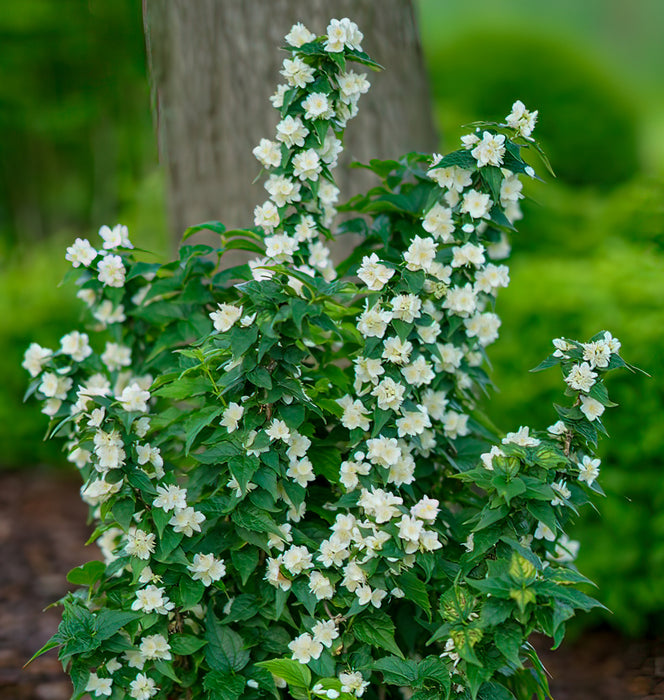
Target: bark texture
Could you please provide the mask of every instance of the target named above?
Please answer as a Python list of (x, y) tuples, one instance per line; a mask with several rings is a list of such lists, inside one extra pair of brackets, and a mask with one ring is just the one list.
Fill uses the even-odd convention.
[(161, 158), (168, 171), (169, 214), (176, 239), (187, 226), (214, 218), (233, 228), (253, 225), (253, 207), (267, 198), (261, 182), (252, 183), (261, 168), (251, 153), (262, 137), (273, 138), (278, 116), (267, 100), (280, 81), (279, 70), (286, 54), (278, 48), (284, 44), (283, 37), (298, 20), (317, 34), (324, 33), (330, 18), (351, 17), (365, 34), (363, 49), (386, 68), (380, 73), (369, 72), (372, 89), (360, 99), (360, 115), (349, 123), (345, 139), (345, 151), (335, 174), (344, 199), (371, 184), (371, 173), (348, 168), (349, 161), (396, 157), (409, 150), (435, 150), (438, 141), (432, 118), (428, 89), (413, 6), (410, 0), (202, 0), (143, 0), (146, 37)]

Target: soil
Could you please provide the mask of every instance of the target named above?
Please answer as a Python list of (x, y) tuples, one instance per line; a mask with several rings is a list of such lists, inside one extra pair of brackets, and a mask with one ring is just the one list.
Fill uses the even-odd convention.
[[(36, 469), (27, 469), (20, 472), (0, 472), (0, 692), (1, 700), (69, 700), (71, 687), (54, 650), (37, 659), (26, 668), (21, 668), (35, 651), (56, 631), (60, 615), (58, 609), (42, 610), (67, 592), (66, 572), (74, 567), (99, 556), (95, 547), (84, 547), (91, 530), (86, 524), (87, 508), (80, 500), (78, 490), (80, 485), (76, 474)], [(597, 630), (554, 652), (548, 651), (545, 638), (533, 640), (551, 677), (551, 689), (554, 700), (664, 700), (664, 640), (627, 640), (610, 630)]]

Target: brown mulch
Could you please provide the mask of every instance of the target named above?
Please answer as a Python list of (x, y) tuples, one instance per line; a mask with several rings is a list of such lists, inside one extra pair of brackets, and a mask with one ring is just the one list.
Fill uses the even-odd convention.
[[(78, 493), (79, 482), (76, 474), (31, 469), (20, 472), (0, 472), (0, 674), (0, 699), (5, 700), (69, 700), (71, 687), (59, 664), (56, 651), (49, 652), (23, 670), (22, 665), (57, 629), (59, 614), (57, 608), (41, 612), (48, 605), (62, 596), (69, 589), (65, 577), (68, 570), (98, 556), (96, 548), (83, 546), (91, 530), (86, 524), (87, 508), (80, 500)], [(554, 652), (548, 651), (545, 638), (535, 642), (544, 663), (552, 677), (551, 687), (554, 700), (664, 700), (664, 641), (622, 639), (615, 631), (588, 632), (579, 640)]]

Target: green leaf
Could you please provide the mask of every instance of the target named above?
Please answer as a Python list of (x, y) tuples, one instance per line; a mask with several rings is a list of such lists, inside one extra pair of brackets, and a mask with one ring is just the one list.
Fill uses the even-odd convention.
[(100, 561), (90, 561), (83, 565), (76, 567), (69, 572), (66, 577), (68, 582), (77, 585), (93, 586), (99, 580), (106, 570), (106, 565)]
[(417, 676), (417, 664), (412, 660), (406, 660), (392, 656), (386, 656), (376, 661), (373, 666), (373, 669), (382, 672), (385, 684), (409, 687), (412, 686)]
[(213, 613), (209, 606), (206, 618), (206, 627), (204, 637), (207, 642), (206, 653), (206, 660), (211, 669), (225, 673), (242, 670), (250, 661), (250, 652), (244, 648), (244, 643), (241, 637), (227, 626), (222, 625)]
[(454, 166), (469, 170), (474, 170), (477, 166), (477, 162), (468, 149), (461, 149), (448, 154), (442, 158), (437, 165), (432, 168), (440, 168)]
[(493, 681), (483, 684), (479, 690), (478, 696), (478, 700), (516, 700), (514, 695), (506, 688)]
[(256, 617), (260, 608), (258, 600), (255, 596), (248, 594), (241, 594), (234, 599), (231, 605), (230, 612), (224, 619), (225, 623), (248, 620)]
[(397, 581), (398, 587), (402, 589), (406, 598), (414, 602), (420, 608), (424, 610), (430, 621), (431, 617), (431, 606), (426, 585), (412, 572), (407, 572), (398, 577)]
[(207, 406), (189, 415), (183, 422), (183, 427), (186, 435), (185, 450), (185, 454), (188, 454), (191, 447), (198, 434), (224, 411), (223, 406)]
[(237, 509), (232, 512), (231, 518), (238, 526), (251, 531), (268, 533), (281, 534), (274, 520), (268, 515), (251, 504), (244, 502), (238, 505)]
[(196, 233), (204, 230), (208, 230), (221, 235), (226, 231), (226, 227), (221, 222), (215, 221), (209, 221), (189, 227), (185, 231), (180, 242), (183, 242)]
[(497, 647), (504, 656), (512, 663), (519, 668), (521, 664), (519, 653), (521, 646), (526, 640), (520, 627), (515, 624), (502, 624), (493, 637)]
[(169, 643), (173, 653), (179, 655), (190, 655), (201, 649), (207, 642), (193, 635), (192, 634), (178, 634), (174, 634), (169, 637)]
[(375, 613), (358, 619), (352, 628), (356, 638), (364, 642), (373, 646), (385, 649), (390, 652), (403, 659), (404, 657), (401, 651), (397, 645), (394, 638), (395, 626), (391, 619), (384, 613)]
[(247, 378), (251, 383), (258, 387), (269, 389), (272, 389), (272, 379), (270, 373), (263, 367), (259, 366), (248, 373)]
[(117, 522), (124, 531), (128, 530), (132, 522), (135, 511), (135, 503), (131, 498), (127, 498), (116, 501), (111, 510), (113, 516)]
[(245, 687), (246, 681), (244, 677), (235, 675), (230, 673), (221, 672), (217, 670), (212, 670), (205, 675), (203, 682), (203, 687), (208, 693), (209, 700), (236, 700), (242, 696)]
[(141, 617), (141, 613), (131, 612), (126, 612), (115, 610), (110, 610), (106, 608), (102, 608), (95, 616), (95, 636), (98, 642), (104, 641), (112, 636), (127, 624)]
[(263, 661), (254, 665), (266, 669), (279, 678), (287, 682), (290, 686), (308, 689), (311, 684), (311, 673), (307, 666), (291, 659), (273, 659), (275, 660)]
[(450, 674), (444, 661), (439, 656), (428, 656), (417, 663), (417, 680), (420, 685), (427, 680), (431, 680), (443, 686), (446, 694), (449, 693), (451, 683)]
[(257, 549), (253, 547), (245, 546), (240, 549), (231, 551), (231, 558), (233, 565), (240, 576), (242, 585), (245, 585), (257, 567), (259, 562), (259, 553)]

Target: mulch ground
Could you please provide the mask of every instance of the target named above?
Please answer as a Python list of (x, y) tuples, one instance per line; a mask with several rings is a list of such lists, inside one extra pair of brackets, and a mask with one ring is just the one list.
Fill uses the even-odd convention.
[[(91, 529), (86, 524), (87, 508), (79, 499), (77, 475), (43, 470), (25, 470), (21, 472), (0, 472), (0, 697), (4, 700), (69, 700), (71, 687), (53, 651), (41, 657), (24, 669), (23, 664), (57, 629), (60, 614), (57, 609), (41, 611), (67, 591), (66, 571), (98, 555), (94, 547), (83, 547)], [(550, 653), (544, 639), (534, 641), (551, 676), (551, 689), (555, 700), (664, 700), (664, 640), (625, 640), (613, 631), (601, 630), (586, 634), (574, 643)]]

